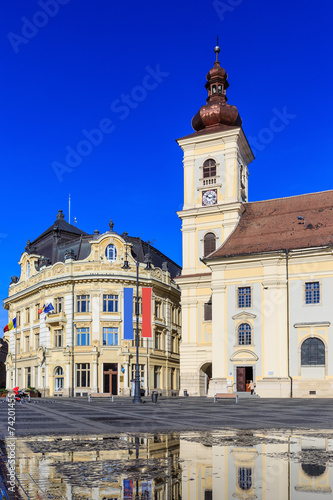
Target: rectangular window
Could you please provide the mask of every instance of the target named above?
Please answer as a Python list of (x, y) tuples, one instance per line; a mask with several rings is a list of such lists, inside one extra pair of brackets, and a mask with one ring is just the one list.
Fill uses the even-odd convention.
[(117, 346), (118, 344), (118, 328), (112, 328), (104, 327), (103, 330), (103, 345), (106, 346)]
[(204, 304), (204, 321), (212, 321), (212, 297), (211, 297), (208, 302)]
[(40, 307), (40, 305), (38, 302), (35, 306), (35, 320), (38, 320), (40, 317), (39, 311)]
[(22, 387), (22, 370), (23, 369), (19, 368), (17, 370), (17, 383), (18, 387)]
[(161, 388), (161, 366), (154, 366), (154, 388)]
[(29, 325), (30, 321), (30, 308), (26, 308), (25, 311), (25, 321), (26, 325), (28, 323)]
[(26, 336), (25, 339), (25, 352), (29, 352), (30, 344), (30, 336)]
[(90, 296), (88, 295), (78, 295), (77, 298), (77, 312), (80, 313), (90, 312)]
[(21, 326), (21, 319), (20, 312), (17, 312), (16, 315), (16, 326), (19, 327)]
[(35, 350), (37, 350), (39, 348), (40, 344), (40, 335), (41, 334), (37, 333), (35, 335)]
[(90, 345), (90, 329), (88, 328), (78, 328), (77, 331), (77, 346), (86, 346)]
[(159, 302), (155, 300), (155, 317), (157, 318), (161, 318), (161, 302)]
[(305, 283), (305, 303), (308, 304), (319, 304), (320, 302), (320, 286), (319, 282), (308, 282), (310, 283)]
[[(138, 299), (138, 303), (139, 315), (143, 314), (142, 313), (142, 299), (140, 296)], [(134, 295), (133, 300), (133, 314), (136, 314), (136, 298)]]
[(63, 345), (63, 333), (62, 329), (57, 329), (59, 330), (55, 330), (55, 347), (62, 347)]
[(103, 295), (103, 312), (118, 312), (118, 295)]
[(162, 338), (161, 333), (155, 333), (155, 349), (162, 349)]
[(53, 311), (57, 314), (61, 314), (60, 313), (64, 312), (64, 298), (62, 297), (56, 297), (54, 303), (54, 307), (55, 311)]
[[(145, 366), (144, 364), (140, 364), (139, 366), (140, 384), (141, 388), (145, 387), (144, 386), (144, 376)], [(132, 364), (131, 367), (131, 374), (132, 376), (131, 380), (135, 380), (136, 370), (136, 364)]]
[(31, 367), (27, 367), (26, 370), (26, 387), (31, 387)]
[(76, 383), (77, 387), (90, 387), (90, 364), (86, 363), (79, 363), (81, 364), (76, 364)]
[(239, 287), (238, 290), (238, 307), (241, 308), (247, 308), (252, 306), (251, 295), (251, 287)]
[(16, 338), (16, 354), (20, 354), (20, 338)]
[(172, 352), (177, 353), (179, 353), (179, 340), (177, 336), (175, 335), (173, 335), (172, 338)]

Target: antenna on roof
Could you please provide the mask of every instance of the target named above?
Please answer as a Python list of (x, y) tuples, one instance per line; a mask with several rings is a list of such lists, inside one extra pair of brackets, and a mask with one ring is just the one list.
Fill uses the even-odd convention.
[(69, 225), (70, 223), (70, 203), (71, 199), (70, 198), (70, 193), (69, 196)]

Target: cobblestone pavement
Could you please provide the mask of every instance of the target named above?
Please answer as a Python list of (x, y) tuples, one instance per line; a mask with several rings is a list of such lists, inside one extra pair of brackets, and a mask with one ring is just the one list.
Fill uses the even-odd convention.
[[(230, 428), (239, 429), (333, 429), (333, 399), (262, 399), (256, 398), (240, 399), (237, 405), (234, 400), (221, 400), (214, 403), (212, 399), (202, 398), (160, 398), (155, 405), (150, 398), (143, 398), (144, 404), (133, 404), (131, 398), (114, 398), (114, 402), (104, 399), (98, 399), (88, 402), (86, 398), (32, 399), (30, 403), (15, 403), (15, 436), (47, 434), (90, 433), (100, 434), (116, 432), (150, 432), (222, 429)], [(8, 437), (8, 404), (0, 399), (0, 437)]]

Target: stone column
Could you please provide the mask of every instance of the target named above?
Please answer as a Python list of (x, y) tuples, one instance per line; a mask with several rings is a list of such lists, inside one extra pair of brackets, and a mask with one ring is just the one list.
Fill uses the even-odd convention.
[[(95, 393), (98, 392), (98, 357), (97, 353), (94, 353), (92, 363), (92, 377), (91, 392)], [(97, 349), (95, 346), (93, 349)], [(102, 388), (101, 386), (101, 390), (103, 390)]]

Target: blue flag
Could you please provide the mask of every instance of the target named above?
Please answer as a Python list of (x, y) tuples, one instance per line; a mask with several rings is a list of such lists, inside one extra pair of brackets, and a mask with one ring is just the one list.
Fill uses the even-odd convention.
[(48, 313), (53, 310), (54, 310), (54, 308), (52, 304), (51, 303), (49, 304), (46, 306), (45, 306), (43, 311), (44, 313)]
[(133, 288), (124, 288), (124, 315), (123, 319), (124, 325), (124, 340), (134, 340), (133, 329)]

